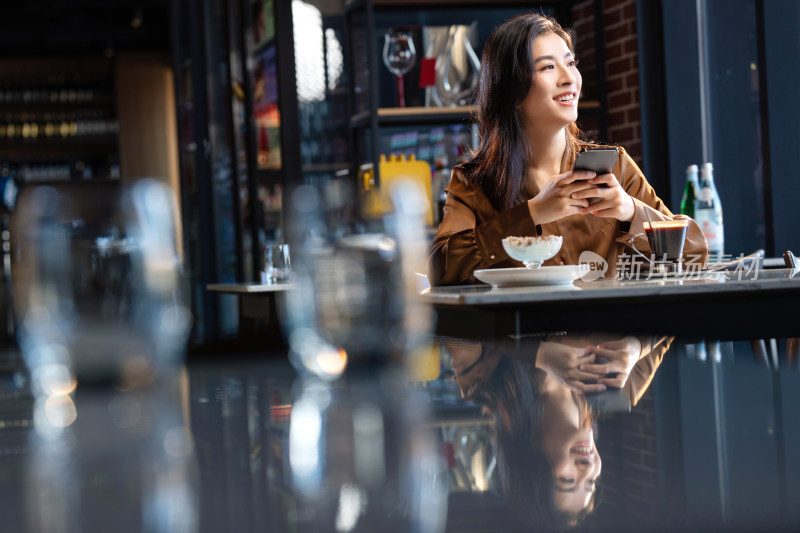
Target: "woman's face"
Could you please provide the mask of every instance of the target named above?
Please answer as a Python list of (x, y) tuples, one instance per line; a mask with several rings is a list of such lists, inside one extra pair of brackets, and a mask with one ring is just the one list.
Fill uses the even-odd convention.
[(556, 508), (563, 513), (574, 515), (586, 508), (593, 496), (597, 479), (601, 472), (602, 462), (594, 443), (593, 431), (590, 426), (581, 421), (579, 408), (570, 396), (561, 396), (566, 401), (546, 402), (544, 408), (542, 449), (552, 468), (555, 487), (554, 499)]
[(577, 120), (578, 112), (578, 101), (583, 81), (577, 67), (577, 63), (565, 41), (555, 33), (548, 33), (535, 39), (533, 46), (534, 72), (533, 84), (528, 94), (519, 107), (519, 112), (526, 127), (530, 125), (559, 128)]

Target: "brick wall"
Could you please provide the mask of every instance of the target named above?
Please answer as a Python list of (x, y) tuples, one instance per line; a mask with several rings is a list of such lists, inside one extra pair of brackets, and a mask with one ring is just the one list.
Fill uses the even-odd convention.
[(594, 0), (588, 0), (574, 5), (572, 9), (572, 23), (571, 30), (576, 56), (579, 61), (579, 69), (582, 75), (583, 83), (581, 98), (581, 104), (579, 108), (579, 125), (589, 139), (605, 143), (608, 139), (600, 139), (597, 130), (598, 125), (596, 116), (593, 108), (586, 108), (585, 103), (598, 101), (598, 92), (595, 48), (594, 15)]
[(600, 480), (602, 495), (596, 516), (591, 519), (597, 530), (640, 531), (656, 526), (660, 516), (660, 505), (658, 461), (655, 433), (654, 410), (652, 391), (648, 390), (631, 412), (607, 417), (599, 422), (598, 452), (603, 461), (603, 469)]
[(658, 486), (658, 464), (657, 460), (654, 418), (654, 408), (652, 392), (648, 391), (629, 415), (624, 418), (623, 425), (623, 452), (625, 456), (625, 460), (622, 465), (622, 478), (625, 483), (625, 494), (630, 514), (644, 518), (656, 516), (657, 507), (655, 503), (659, 501)]
[[(597, 119), (591, 116), (591, 109), (581, 114), (580, 127), (594, 140), (623, 146), (636, 161), (641, 165), (641, 131), (638, 80), (638, 61), (635, 0), (603, 0), (603, 11), (606, 96), (605, 100), (608, 124), (608, 139), (600, 139), (597, 135)], [(583, 100), (598, 100), (597, 79), (595, 64), (594, 0), (587, 0), (573, 6), (572, 11), (575, 46), (584, 83)]]

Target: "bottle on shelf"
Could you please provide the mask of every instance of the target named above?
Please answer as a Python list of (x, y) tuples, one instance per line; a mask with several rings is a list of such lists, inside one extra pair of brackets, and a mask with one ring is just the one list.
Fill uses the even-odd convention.
[(433, 223), (435, 227), (442, 222), (444, 205), (446, 198), (446, 193), (445, 188), (449, 182), (451, 170), (445, 166), (445, 161), (437, 159), (435, 163), (435, 170), (433, 171), (432, 188), (432, 205), (434, 209)]
[(691, 218), (695, 219), (695, 203), (697, 198), (698, 186), (698, 169), (697, 165), (689, 165), (686, 170), (687, 179), (683, 195), (680, 206), (680, 214), (685, 215)]
[(371, 163), (365, 163), (359, 166), (358, 181), (360, 185), (361, 199), (361, 207), (362, 213), (365, 219), (373, 219), (379, 217), (383, 212), (383, 206), (378, 192), (376, 186), (375, 180), (374, 165)]
[(722, 206), (713, 178), (713, 167), (711, 163), (706, 163), (702, 165), (697, 197), (695, 204), (695, 219), (707, 240), (711, 259), (721, 260), (724, 250), (724, 232)]

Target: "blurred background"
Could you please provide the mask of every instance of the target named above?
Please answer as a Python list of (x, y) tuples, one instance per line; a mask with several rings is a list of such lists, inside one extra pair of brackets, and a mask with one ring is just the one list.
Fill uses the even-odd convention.
[[(798, 83), (800, 3), (792, 0), (600, 0), (531, 2), (376, 0), (37, 0), (0, 6), (0, 173), (3, 179), (4, 284), (0, 297), (0, 335), (13, 340), (15, 326), (9, 305), (10, 219), (15, 191), (36, 183), (67, 183), (98, 203), (122, 185), (148, 175), (169, 184), (178, 199), (180, 216), (176, 234), (194, 320), (190, 344), (201, 345), (237, 336), (239, 325), (237, 296), (206, 291), (207, 284), (258, 281), (266, 245), (288, 240), (287, 197), (296, 186), (341, 184), (353, 202), (363, 203), (392, 169), (379, 163), (379, 155), (404, 155), (425, 163), (420, 179), (431, 182), (432, 229), (437, 223), (438, 196), (452, 169), (476, 143), (471, 104), (482, 46), (492, 29), (517, 12), (533, 10), (550, 14), (573, 31), (584, 82), (579, 121), (588, 138), (625, 147), (672, 210), (678, 212), (687, 166), (712, 161), (725, 216), (726, 253), (735, 255), (764, 248), (769, 258), (791, 248), (800, 233), (792, 204), (799, 191), (792, 156), (799, 148), (795, 128), (800, 119), (790, 93)], [(400, 65), (389, 60), (398, 41), (415, 43), (412, 59)], [(398, 107), (397, 75), (403, 84), (406, 107)]]

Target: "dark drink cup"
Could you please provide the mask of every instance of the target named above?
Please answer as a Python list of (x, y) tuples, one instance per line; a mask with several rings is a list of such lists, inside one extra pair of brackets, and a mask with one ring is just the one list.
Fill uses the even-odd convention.
[(662, 221), (644, 222), (643, 225), (647, 239), (650, 245), (651, 253), (649, 257), (639, 251), (634, 244), (636, 236), (631, 240), (631, 246), (636, 253), (647, 260), (654, 272), (682, 272), (684, 242), (688, 226), (688, 220), (679, 219)]
[(657, 260), (665, 260), (673, 262), (681, 260), (683, 253), (684, 243), (688, 225), (688, 221), (684, 220), (671, 220), (669, 221), (654, 221), (651, 223), (645, 222), (643, 225), (653, 254)]

